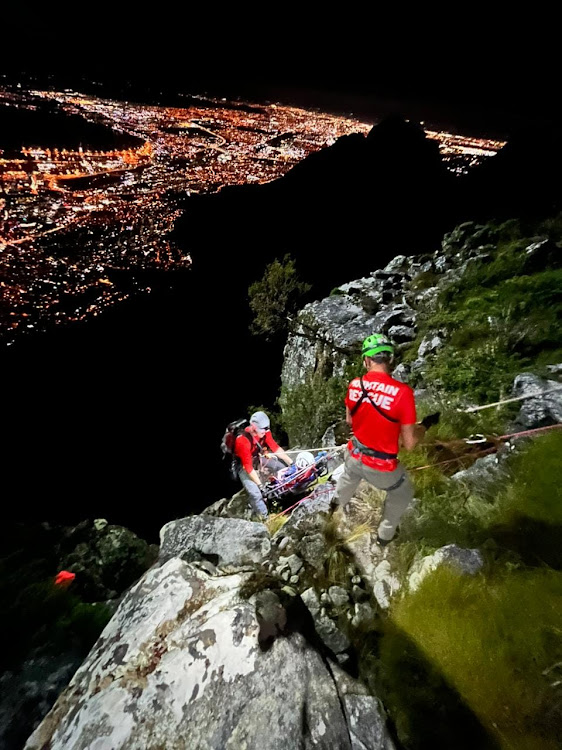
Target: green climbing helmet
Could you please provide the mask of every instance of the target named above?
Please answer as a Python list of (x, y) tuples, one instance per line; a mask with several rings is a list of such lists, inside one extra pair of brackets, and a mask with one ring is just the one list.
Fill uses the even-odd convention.
[(384, 334), (376, 333), (364, 339), (362, 347), (362, 357), (372, 357), (380, 353), (388, 352), (392, 355), (394, 354), (394, 349), (390, 340)]

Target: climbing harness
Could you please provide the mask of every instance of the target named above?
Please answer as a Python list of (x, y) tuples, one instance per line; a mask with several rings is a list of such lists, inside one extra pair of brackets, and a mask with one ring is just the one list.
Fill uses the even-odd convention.
[(383, 460), (392, 460), (397, 458), (397, 454), (393, 454), (384, 452), (369, 448), (361, 443), (354, 435), (351, 440), (354, 447), (354, 453), (357, 452), (367, 456), (377, 458)]

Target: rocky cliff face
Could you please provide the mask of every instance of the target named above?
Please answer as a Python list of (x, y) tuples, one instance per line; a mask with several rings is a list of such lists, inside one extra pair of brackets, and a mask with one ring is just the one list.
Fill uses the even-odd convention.
[[(523, 353), (519, 358), (522, 367), (542, 352), (539, 347), (532, 351), (535, 341), (544, 341), (545, 348), (557, 349), (556, 323), (541, 319), (538, 281), (536, 292), (531, 281), (552, 274), (552, 280), (543, 283), (555, 285), (562, 254), (560, 245), (544, 234), (518, 241), (519, 245), (512, 251), (513, 267), (511, 273), (505, 259), (498, 262), (501, 230), (494, 226), (465, 222), (444, 236), (440, 248), (431, 254), (412, 257), (400, 255), (368, 276), (348, 282), (334, 289), (330, 296), (307, 304), (298, 315), (296, 328), (289, 336), (284, 352), (281, 404), (286, 409), (289, 392), (309, 382), (312, 377), (342, 377), (347, 365), (358, 359), (362, 340), (374, 332), (383, 332), (394, 342), (398, 362), (406, 351), (406, 361), (395, 368), (393, 376), (414, 386), (418, 402), (445, 401), (450, 395), (441, 389), (439, 379), (427, 377), (428, 370), (440, 352), (450, 352), (450, 361), (463, 365), (459, 353), (481, 350), (481, 358), (467, 365), (476, 372), (491, 361), (514, 396), (521, 396), (533, 390), (546, 393), (540, 403), (524, 400), (515, 424), (533, 427), (559, 422), (559, 394), (550, 392), (557, 384), (557, 364), (548, 366), (539, 377), (529, 372), (520, 374), (514, 369), (510, 383), (494, 360), (502, 355), (502, 363), (513, 365), (512, 355), (519, 347)], [(440, 304), (443, 308), (442, 293), (472, 277), (476, 278), (476, 286), (461, 313), (457, 324), (427, 326)], [(469, 406), (474, 395), (459, 388), (458, 402)], [(464, 342), (449, 346), (456, 333), (462, 333), (465, 324)], [(472, 329), (465, 323), (471, 316), (479, 319)], [(443, 309), (440, 317), (446, 321), (448, 310)], [(503, 293), (503, 308), (496, 302)], [(487, 267), (496, 269), (486, 278)], [(517, 286), (518, 276), (523, 282), (522, 288)], [(521, 321), (528, 310), (529, 321)], [(514, 286), (506, 292), (509, 282)]]
[[(483, 569), (482, 551), (449, 543), (429, 555), (417, 554), (406, 575), (398, 576), (387, 553), (374, 544), (373, 534), (384, 498), (361, 486), (338, 521), (325, 518), (335, 485), (328, 480), (276, 531), (250, 521), (243, 492), (214, 504), (200, 515), (173, 521), (162, 528), (158, 560), (129, 591), (88, 656), (47, 717), (27, 741), (26, 750), (96, 748), (190, 749), (239, 748), (350, 748), (354, 750), (391, 750), (394, 746), (390, 727), (365, 665), (376, 653), (377, 621), (400, 591), (417, 591), (424, 578), (443, 565), (470, 577)], [(415, 258), (398, 256), (383, 269), (339, 287), (330, 297), (307, 305), (298, 318), (304, 337), (295, 332), (287, 342), (282, 377), (286, 389), (297, 388), (314, 372), (341, 375), (363, 339), (375, 330), (387, 333), (399, 350), (415, 348), (408, 365), (397, 368), (395, 375), (405, 380), (415, 377), (420, 397), (435, 397), (423, 381), (426, 363), (447, 344), (447, 332), (439, 329), (421, 332), (420, 320), (432, 306), (442, 286), (462, 276), (472, 263), (485, 263), (495, 255), (490, 230), (470, 223), (457, 227), (434, 254)], [(548, 379), (527, 372), (516, 377), (512, 393), (525, 396), (517, 417), (520, 428), (559, 423), (562, 419), (562, 389), (557, 390), (559, 366), (550, 366)], [(475, 486), (502, 472), (509, 450), (479, 460), (442, 481)], [(539, 264), (554, 251), (543, 237), (525, 248), (525, 262)], [(326, 433), (323, 445), (334, 445), (334, 435)], [(311, 329), (319, 335), (311, 342)]]
[[(376, 635), (375, 622), (378, 608), (386, 608), (400, 585), (365, 526), (373, 507), (362, 494), (353, 500), (342, 524), (335, 528), (326, 522), (326, 513), (334, 486), (326, 486), (299, 508), (273, 537), (263, 525), (238, 518), (203, 515), (172, 521), (162, 529), (159, 559), (125, 595), (113, 617), (55, 705), (28, 740), (25, 750), (72, 750), (80, 748), (175, 748), (187, 750), (237, 748), (348, 748), (352, 750), (391, 750), (395, 747), (381, 703), (361, 675), (360, 659), (363, 645)], [(415, 572), (415, 586), (436, 566), (447, 563), (464, 573), (475, 574), (481, 565), (477, 552), (459, 550), (453, 546), (435, 559), (420, 562)]]
[[(281, 383), (290, 389), (305, 382), (306, 377), (329, 362), (335, 375), (341, 375), (345, 364), (354, 354), (358, 354), (362, 340), (375, 331), (384, 333), (392, 339), (399, 351), (416, 339), (418, 327), (417, 322), (420, 307), (430, 305), (440, 286), (453, 278), (461, 276), (470, 263), (488, 258), (493, 248), (489, 243), (488, 230), (468, 221), (444, 237), (441, 247), (430, 255), (410, 257), (398, 255), (382, 269), (373, 271), (369, 276), (346, 283), (336, 288), (329, 297), (310, 303), (304, 307), (299, 316), (300, 326), (289, 338), (285, 349)], [(438, 331), (419, 344), (418, 357), (413, 367), (421, 367), (424, 357), (443, 344)], [(317, 341), (311, 341), (310, 332), (317, 333)], [(399, 379), (404, 370), (398, 372)]]
[[(312, 614), (294, 588), (256, 586), (252, 580), (266, 567), (272, 569), (280, 560), (278, 553), (272, 557), (268, 535), (262, 525), (240, 520), (197, 516), (168, 524), (163, 530), (160, 561), (130, 590), (89, 655), (47, 717), (28, 740), (26, 750), (84, 748), (249, 748), (345, 748), (381, 750), (393, 748), (377, 699), (358, 681), (343, 670), (333, 652), (317, 634)], [(287, 564), (298, 580), (303, 563), (296, 555)], [(303, 564), (313, 570), (318, 561)]]

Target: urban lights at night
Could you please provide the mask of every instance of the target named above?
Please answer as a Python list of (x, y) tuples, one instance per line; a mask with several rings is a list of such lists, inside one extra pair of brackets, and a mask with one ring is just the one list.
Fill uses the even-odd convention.
[[(135, 143), (126, 147), (92, 147), (84, 142), (73, 149), (62, 143), (57, 146), (23, 144), (21, 148), (0, 151), (0, 257), (3, 301), (0, 311), (0, 335), (9, 340), (22, 331), (48, 328), (54, 324), (86, 319), (148, 287), (137, 281), (134, 289), (111, 278), (122, 270), (152, 271), (189, 269), (192, 259), (167, 239), (179, 214), (178, 197), (216, 192), (224, 186), (271, 182), (285, 174), (301, 160), (351, 133), (367, 134), (374, 125), (350, 116), (341, 116), (278, 104), (256, 105), (190, 97), (194, 105), (183, 108), (145, 105), (86, 96), (73, 92), (0, 90), (0, 105), (41, 115), (41, 107), (55, 108), (59, 118), (73, 116)], [(466, 172), (472, 166), (495, 154), (504, 144), (500, 142), (428, 130), (427, 137), (437, 141), (445, 164), (452, 172)]]

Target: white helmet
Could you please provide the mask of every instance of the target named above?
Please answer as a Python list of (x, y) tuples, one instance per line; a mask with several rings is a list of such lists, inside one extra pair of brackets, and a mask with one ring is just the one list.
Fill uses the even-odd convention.
[(309, 467), (313, 465), (315, 461), (314, 455), (309, 452), (304, 451), (299, 453), (296, 457), (295, 462), (296, 466), (300, 469), (304, 469)]

